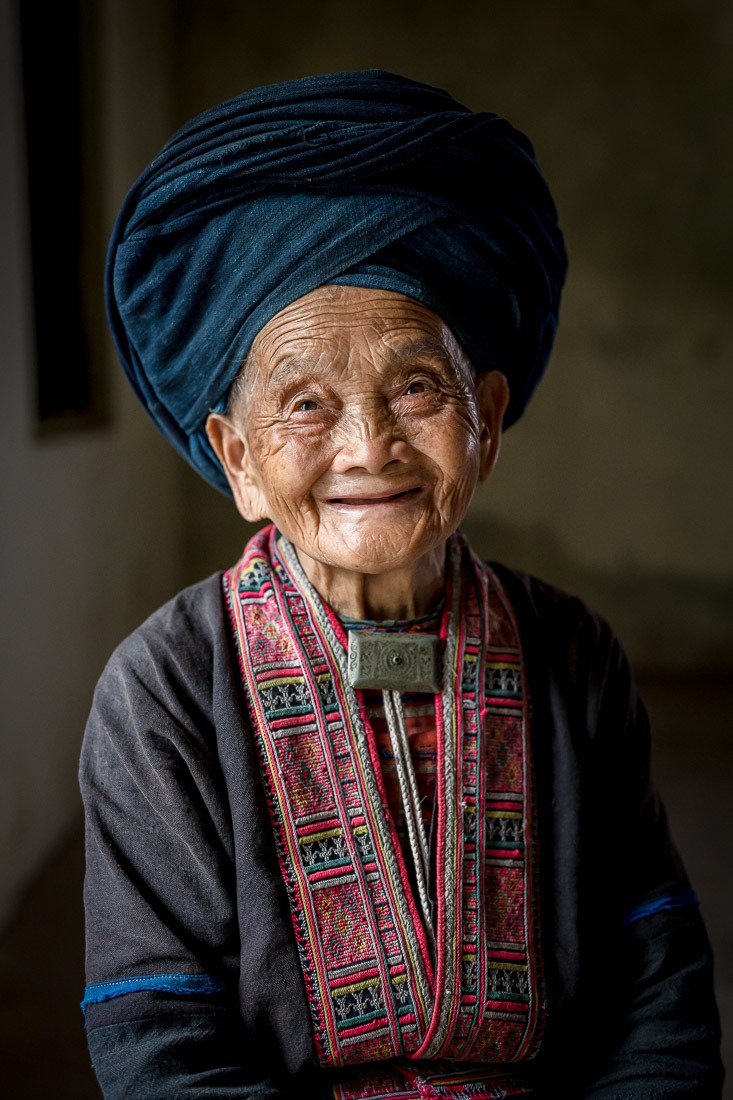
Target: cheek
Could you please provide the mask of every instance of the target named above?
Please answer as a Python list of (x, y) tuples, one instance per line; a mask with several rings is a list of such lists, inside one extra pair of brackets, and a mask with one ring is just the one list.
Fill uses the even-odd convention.
[(422, 434), (421, 449), (429, 458), (439, 473), (439, 482), (445, 491), (468, 482), (473, 483), (478, 476), (480, 457), (480, 452), (478, 436), (469, 420), (463, 417), (453, 417), (438, 431), (428, 425)]
[(296, 507), (307, 497), (322, 471), (325, 462), (322, 443), (317, 437), (307, 437), (285, 433), (279, 433), (268, 440), (268, 446), (259, 448), (256, 463), (258, 479), (265, 494), (274, 505)]

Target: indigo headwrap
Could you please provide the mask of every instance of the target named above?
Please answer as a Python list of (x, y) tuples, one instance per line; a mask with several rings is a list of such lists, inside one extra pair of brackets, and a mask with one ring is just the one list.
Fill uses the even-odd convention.
[(470, 112), (445, 92), (389, 73), (367, 71), (311, 77), (254, 89), (201, 114), (178, 131), (131, 189), (117, 220), (109, 248), (106, 279), (107, 309), (116, 346), (129, 380), (159, 428), (202, 475), (226, 493), (228, 484), (204, 433), (208, 412), (224, 408), (230, 387), (259, 329), (282, 308), (324, 283), (338, 282), (401, 292), (424, 303), (446, 320), (478, 371), (499, 368), (508, 378), (511, 395), (505, 426), (519, 418), (547, 363), (555, 331), (566, 260), (554, 205), (527, 139), (496, 114)]

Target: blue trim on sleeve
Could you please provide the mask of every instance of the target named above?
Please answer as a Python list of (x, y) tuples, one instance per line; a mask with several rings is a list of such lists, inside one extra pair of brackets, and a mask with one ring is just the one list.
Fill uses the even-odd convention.
[(639, 920), (664, 910), (674, 909), (694, 905), (700, 905), (699, 900), (694, 890), (690, 889), (676, 894), (664, 895), (646, 902), (631, 910), (622, 921), (622, 926), (626, 926)]
[(223, 992), (226, 987), (223, 981), (210, 975), (202, 974), (178, 974), (149, 975), (89, 984), (86, 988), (81, 1007), (84, 1012), (88, 1005), (100, 1003), (131, 992), (146, 991), (167, 992), (177, 994), (195, 994), (210, 995)]

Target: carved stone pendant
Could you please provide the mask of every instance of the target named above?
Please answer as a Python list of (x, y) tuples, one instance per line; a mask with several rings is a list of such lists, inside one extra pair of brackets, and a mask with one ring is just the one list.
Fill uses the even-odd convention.
[(437, 635), (386, 633), (362, 630), (348, 632), (348, 666), (349, 682), (353, 687), (408, 692), (437, 693), (441, 691), (441, 678), (439, 664), (439, 639)]

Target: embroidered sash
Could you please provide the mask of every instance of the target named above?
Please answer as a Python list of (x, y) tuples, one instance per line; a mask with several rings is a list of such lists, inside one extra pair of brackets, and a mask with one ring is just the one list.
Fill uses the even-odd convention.
[[(426, 932), (385, 797), (375, 743), (360, 693), (348, 685), (344, 631), (304, 576), (292, 547), (270, 526), (251, 539), (239, 564), (223, 578), (282, 876), (287, 892), (320, 1064), (325, 1068), (394, 1060), (390, 1066), (363, 1068), (334, 1078), (334, 1095), (345, 1100), (361, 1097), (486, 1097), (523, 1095), (520, 1081), (454, 1062), (502, 1064), (527, 1060), (537, 1052), (543, 1022), (533, 801), (529, 751), (529, 717), (518, 633), (511, 609), (494, 575), (457, 536), (449, 544), (452, 571), (441, 629), (444, 677), (451, 690), (435, 697), (438, 753), (435, 928)], [(435, 963), (428, 945), (434, 939)]]

